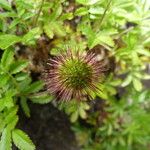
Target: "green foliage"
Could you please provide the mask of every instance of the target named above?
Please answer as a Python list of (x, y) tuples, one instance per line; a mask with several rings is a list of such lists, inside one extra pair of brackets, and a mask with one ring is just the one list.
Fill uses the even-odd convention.
[[(22, 150), (27, 150), (31, 149), (31, 150), (35, 149), (34, 146), (27, 136), (20, 130), (16, 130), (16, 125), (18, 122), (18, 114), (17, 116), (18, 108), (18, 103), (20, 100), (21, 108), (22, 106), (24, 112), (27, 117), (30, 117), (30, 110), (28, 104), (29, 100), (34, 102), (35, 103), (46, 103), (50, 101), (51, 97), (46, 93), (42, 93), (38, 92), (43, 88), (43, 82), (41, 81), (32, 82), (31, 78), (25, 69), (26, 67), (27, 69), (28, 64), (27, 60), (16, 60), (14, 57), (15, 53), (13, 48), (11, 47), (7, 49), (6, 49), (3, 54), (1, 59), (0, 66), (0, 75), (1, 79), (0, 84), (0, 135), (1, 133), (0, 149), (5, 150), (11, 150), (12, 141), (13, 142), (14, 142), (16, 146)], [(34, 97), (38, 96), (38, 100), (34, 101)]]
[(5, 35), (0, 35), (0, 48), (2, 49), (6, 49), (10, 46), (16, 43), (21, 41), (21, 38), (16, 36), (17, 35), (4, 34)]
[(15, 144), (19, 149), (24, 150), (35, 150), (35, 146), (34, 145), (28, 136), (28, 135), (25, 134), (22, 130), (16, 129), (12, 131), (12, 138)]
[(0, 149), (5, 150), (11, 150), (11, 130), (10, 132), (9, 128), (5, 128), (2, 133), (2, 135), (0, 145)]
[(71, 118), (71, 122), (73, 122), (78, 121), (76, 120), (80, 117), (83, 119), (87, 118), (87, 114), (86, 111), (90, 109), (88, 108), (90, 108), (88, 104), (84, 102), (78, 102), (75, 100), (73, 100), (67, 103), (68, 104), (64, 103), (61, 103), (59, 107), (61, 109), (65, 109), (65, 112), (70, 115), (71, 115), (70, 120)]
[[(44, 104), (52, 101), (55, 97), (47, 95), (47, 92), (43, 92), (44, 83), (41, 81), (32, 81), (31, 76), (34, 54), (42, 50), (38, 48), (40, 40), (45, 39), (47, 44), (43, 46), (50, 54), (56, 56), (65, 51), (68, 47), (73, 50), (88, 51), (96, 51), (103, 64), (108, 63), (108, 69), (98, 85), (101, 91), (89, 94), (92, 98), (99, 97), (99, 101), (83, 101), (73, 100), (66, 103), (61, 103), (57, 106), (69, 115), (70, 119), (73, 123), (73, 129), (80, 145), (83, 149), (88, 150), (147, 150), (150, 143), (150, 131), (149, 127), (150, 121), (150, 90), (143, 84), (145, 79), (149, 83), (150, 76), (147, 72), (150, 62), (150, 5), (149, 0), (79, 0), (72, 1), (62, 0), (32, 0), (28, 1), (22, 0), (16, 0), (10, 1), (4, 0), (0, 0), (0, 53), (1, 57), (0, 64), (0, 134), (1, 138), (0, 143), (0, 150), (11, 150), (12, 141), (21, 150), (31, 150), (35, 149), (34, 145), (26, 134), (22, 131), (16, 128), (19, 118), (17, 112), (21, 107), (27, 117), (30, 117), (29, 101), (35, 103)], [(18, 53), (23, 51), (24, 46), (27, 56), (23, 57)], [(38, 62), (44, 56), (41, 53)], [(79, 121), (84, 121), (88, 128)], [(98, 107), (96, 110), (92, 107)]]

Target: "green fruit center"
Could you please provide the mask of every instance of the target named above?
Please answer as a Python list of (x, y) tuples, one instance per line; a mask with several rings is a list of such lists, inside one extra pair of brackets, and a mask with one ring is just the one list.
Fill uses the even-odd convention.
[(90, 84), (92, 76), (92, 69), (89, 65), (84, 62), (80, 60), (66, 60), (66, 62), (61, 66), (59, 72), (60, 70), (60, 74), (63, 81), (66, 86), (69, 87), (76, 89), (80, 89), (84, 88)]

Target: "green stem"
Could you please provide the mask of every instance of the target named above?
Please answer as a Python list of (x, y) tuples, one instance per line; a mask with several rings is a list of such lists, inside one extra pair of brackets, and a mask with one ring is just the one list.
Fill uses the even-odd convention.
[(127, 29), (122, 32), (120, 32), (117, 36), (118, 39), (122, 37), (120, 36), (122, 36), (127, 33), (133, 30), (134, 28), (135, 27), (131, 27)]
[(36, 26), (37, 23), (41, 12), (42, 10), (43, 5), (45, 0), (42, 0), (41, 3), (40, 7), (34, 20), (34, 24), (33, 22), (34, 26)]
[(109, 0), (105, 10), (101, 18), (95, 25), (95, 27), (98, 26), (99, 28), (100, 29), (104, 19), (106, 15), (106, 13), (108, 10), (112, 1), (113, 0)]

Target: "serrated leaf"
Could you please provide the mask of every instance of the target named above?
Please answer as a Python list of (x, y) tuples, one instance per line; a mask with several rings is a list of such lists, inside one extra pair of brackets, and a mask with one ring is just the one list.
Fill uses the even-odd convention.
[(30, 111), (29, 107), (27, 103), (27, 99), (25, 97), (21, 97), (20, 103), (22, 108), (24, 112), (27, 117), (30, 117)]
[(117, 86), (121, 84), (121, 80), (119, 79), (115, 79), (115, 80), (110, 82), (110, 85), (113, 86)]
[(21, 150), (35, 150), (35, 146), (34, 145), (26, 133), (25, 134), (22, 130), (18, 129), (16, 129), (12, 131), (12, 138), (15, 145)]
[(24, 36), (22, 40), (22, 42), (23, 42), (28, 45), (28, 44), (31, 45), (29, 44), (34, 44), (35, 40), (39, 38), (41, 33), (41, 31), (39, 27), (37, 27), (32, 29), (25, 35)]
[(77, 2), (84, 5), (90, 5), (97, 4), (95, 3), (102, 1), (100, 0), (76, 0), (76, 2)]
[(134, 88), (138, 91), (141, 91), (142, 89), (142, 85), (141, 81), (135, 78), (133, 80), (133, 84)]
[(11, 10), (11, 6), (7, 0), (0, 0), (0, 7), (5, 8), (3, 9)]
[(59, 3), (58, 3), (54, 6), (54, 10), (49, 17), (50, 21), (54, 21), (55, 20), (61, 15), (62, 11), (62, 5)]
[(62, 36), (62, 37), (66, 35), (66, 33), (63, 25), (59, 22), (51, 22), (51, 25), (53, 29), (53, 32), (58, 36)]
[(22, 81), (26, 79), (28, 77), (28, 73), (20, 72), (22, 73), (17, 74), (15, 77), (16, 80), (18, 81)]
[(73, 17), (73, 13), (64, 13), (64, 15), (63, 13), (59, 19), (62, 21), (67, 20), (71, 20)]
[(13, 98), (9, 96), (5, 96), (4, 99), (4, 103), (5, 107), (10, 108), (14, 106)]
[(32, 102), (35, 103), (44, 104), (48, 103), (53, 100), (53, 96), (51, 96), (46, 93), (38, 93), (34, 95), (29, 97)]
[(24, 93), (33, 93), (37, 92), (42, 89), (44, 85), (43, 81), (37, 81), (31, 84), (30, 83), (30, 87), (29, 85), (25, 90), (24, 88)]
[(13, 130), (18, 122), (19, 118), (16, 114), (12, 119), (11, 123), (10, 121), (9, 124), (6, 126), (10, 129), (8, 130)]
[(79, 8), (75, 11), (75, 15), (80, 16), (82, 16), (88, 14), (88, 9), (85, 7), (81, 7)]
[(24, 60), (20, 60), (22, 61), (15, 61), (10, 67), (10, 72), (11, 74), (15, 74), (21, 71), (28, 66), (28, 62)]
[(0, 101), (0, 111), (2, 111), (5, 107), (5, 102), (3, 98), (1, 98)]
[(126, 79), (125, 79), (121, 85), (123, 87), (124, 87), (130, 84), (132, 80), (132, 76), (130, 75), (128, 75)]
[(16, 43), (21, 41), (21, 37), (19, 37), (15, 35), (7, 34), (3, 34), (5, 35), (0, 35), (0, 48), (4, 50), (5, 49), (6, 49), (12, 45)]
[(145, 56), (150, 57), (150, 51), (146, 49), (141, 49), (143, 48), (135, 50), (140, 54)]
[(10, 109), (9, 109), (7, 113), (5, 115), (5, 119), (4, 120), (5, 124), (9, 124), (11, 121), (12, 123), (12, 121), (18, 110), (18, 107), (14, 107)]
[(104, 12), (104, 8), (100, 7), (99, 7), (93, 6), (95, 7), (91, 7), (89, 10), (89, 13), (94, 14), (103, 14)]
[(150, 37), (149, 37), (142, 43), (145, 45), (146, 45), (150, 44)]
[(10, 77), (6, 74), (2, 74), (1, 76), (0, 74), (0, 79), (3, 79), (1, 80), (0, 81), (0, 87), (2, 87), (8, 82), (9, 78)]
[[(16, 19), (12, 21), (9, 27), (9, 29), (10, 29), (14, 28), (18, 23), (19, 25), (20, 19), (21, 18), (16, 18)], [(13, 17), (17, 17), (15, 13)]]
[(90, 19), (93, 20), (97, 18), (98, 17), (94, 14), (90, 14)]
[(1, 121), (0, 126), (0, 132), (1, 134), (4, 129), (5, 127), (5, 124), (3, 120), (4, 119), (3, 116), (0, 116), (0, 123)]
[(12, 143), (11, 142), (11, 131), (7, 128), (5, 128), (2, 133), (0, 144), (0, 150), (11, 150)]
[(50, 25), (46, 24), (45, 26), (44, 24), (44, 29), (43, 27), (44, 31), (49, 38), (52, 39), (54, 35), (52, 28), (51, 29)]
[(18, 83), (20, 90), (23, 94), (24, 91), (25, 93), (26, 91), (29, 87), (32, 81), (32, 79), (28, 76), (24, 79), (26, 80), (22, 80), (22, 81)]
[(14, 51), (10, 48), (8, 48), (8, 49), (4, 51), (3, 56), (2, 54), (1, 64), (3, 68), (8, 68), (13, 61), (14, 57)]
[(92, 42), (90, 41), (89, 47), (92, 48), (97, 45), (99, 44), (103, 44), (101, 45), (105, 44), (111, 47), (115, 46), (114, 45), (114, 42), (112, 38), (108, 35), (105, 35), (101, 33), (98, 33), (93, 40), (93, 37), (92, 40), (91, 38)]
[(3, 98), (5, 103), (5, 107), (10, 108), (14, 106), (13, 96), (16, 94), (17, 94), (17, 90), (15, 89), (11, 89), (7, 91), (4, 98)]

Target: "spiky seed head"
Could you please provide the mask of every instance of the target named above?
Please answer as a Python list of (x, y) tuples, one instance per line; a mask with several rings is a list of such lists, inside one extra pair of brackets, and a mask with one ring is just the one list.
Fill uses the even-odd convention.
[(44, 76), (46, 87), (49, 92), (57, 97), (60, 97), (61, 100), (67, 101), (73, 99), (82, 100), (85, 95), (90, 95), (90, 91), (94, 92), (98, 90), (97, 84), (101, 78), (102, 77), (103, 69), (102, 63), (98, 61), (97, 58), (96, 54), (92, 53), (88, 54), (88, 53), (73, 52), (69, 50), (65, 53), (60, 55), (55, 57), (56, 58), (49, 59), (48, 63), (48, 67), (45, 71)]

